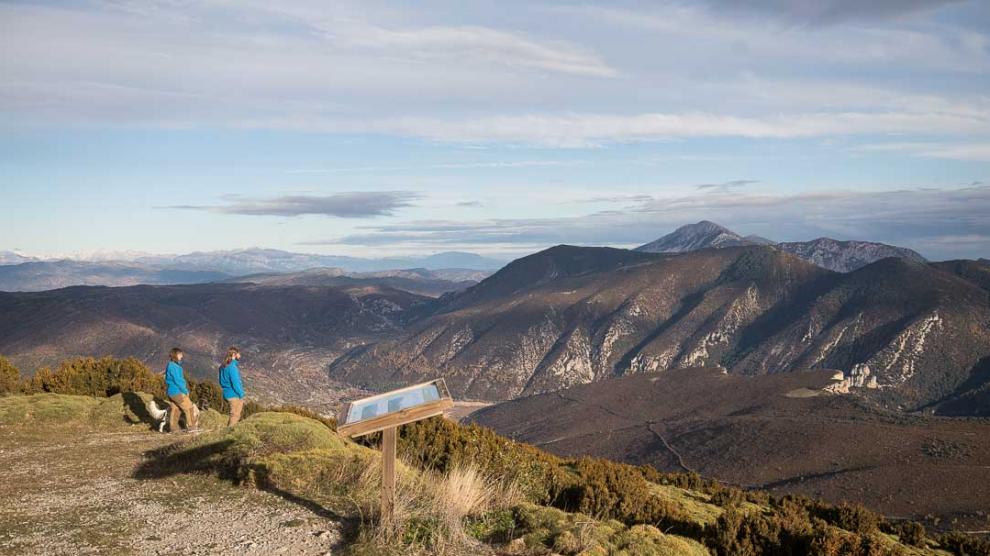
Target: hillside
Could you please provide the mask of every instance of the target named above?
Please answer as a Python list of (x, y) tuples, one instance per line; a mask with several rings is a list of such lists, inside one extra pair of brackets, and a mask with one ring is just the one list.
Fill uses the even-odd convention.
[(336, 357), (353, 346), (386, 337), (400, 330), (405, 312), (430, 298), (388, 288), (371, 286), (335, 287), (265, 287), (248, 284), (204, 284), (181, 286), (139, 286), (122, 288), (78, 287), (35, 293), (0, 293), (0, 353), (8, 356), (26, 371), (76, 355), (111, 355), (136, 357), (154, 369), (162, 368), (171, 347), (181, 345), (187, 354), (186, 368), (193, 376), (215, 378), (216, 365), (228, 345), (238, 345), (245, 354), (244, 371), (253, 385), (253, 393), (271, 399), (331, 403), (343, 388), (327, 382), (326, 367)]
[(437, 271), (432, 271), (425, 269), (414, 269), (376, 272), (370, 273), (350, 273), (338, 268), (318, 268), (292, 273), (279, 273), (255, 274), (229, 279), (228, 282), (241, 283), (250, 283), (267, 286), (309, 286), (354, 287), (365, 286), (390, 288), (431, 297), (437, 297), (445, 293), (462, 290), (475, 284), (488, 274), (477, 271), (466, 271), (454, 269)]
[[(391, 522), (378, 517), (378, 455), (374, 450), (336, 435), (331, 421), (314, 419), (295, 410), (262, 410), (249, 416), (232, 430), (214, 429), (199, 435), (163, 435), (153, 432), (141, 412), (147, 394), (131, 393), (106, 399), (50, 394), (0, 397), (0, 463), (19, 479), (0, 484), (0, 554), (164, 552), (227, 554), (350, 554), (403, 555), (450, 554), (537, 556), (551, 554), (705, 555), (811, 553), (823, 556), (882, 554), (941, 556), (986, 553), (986, 547), (963, 535), (929, 535), (919, 525), (902, 526), (856, 506), (833, 506), (810, 500), (786, 500), (727, 488), (686, 475), (663, 475), (651, 470), (590, 459), (565, 460), (501, 438), (484, 429), (460, 426), (436, 418), (403, 428), (399, 447), (407, 464), (399, 465), (399, 510)], [(47, 473), (32, 472), (43, 464)]]
[(934, 267), (965, 279), (989, 291), (990, 291), (990, 260), (984, 259), (978, 260), (956, 260), (931, 263)]
[(983, 325), (990, 317), (986, 291), (965, 280), (922, 264), (888, 258), (847, 274), (833, 273), (771, 247), (760, 246), (713, 249), (678, 254), (653, 254), (613, 249), (558, 246), (515, 261), (471, 289), (444, 297), (430, 307), (431, 313), (409, 325), (398, 337), (353, 350), (332, 365), (331, 376), (366, 387), (442, 374), (455, 392), (469, 398), (501, 400), (554, 390), (629, 373), (721, 364), (736, 374), (769, 374), (808, 368), (830, 368), (850, 373), (858, 364), (868, 365), (881, 386), (871, 394), (893, 406), (916, 407), (938, 402), (964, 385), (980, 360), (990, 354), (990, 331)]
[(953, 522), (978, 530), (987, 529), (986, 502), (990, 497), (990, 445), (979, 440), (990, 435), (990, 422), (914, 416), (881, 411), (847, 395), (833, 395), (822, 390), (833, 383), (829, 371), (790, 373), (752, 377), (724, 374), (717, 369), (682, 369), (674, 371), (638, 374), (498, 404), (472, 414), (470, 419), (509, 437), (564, 456), (588, 455), (653, 466), (662, 471), (693, 471), (718, 480), (777, 493), (798, 493), (838, 502), (843, 499), (860, 502), (887, 515)]

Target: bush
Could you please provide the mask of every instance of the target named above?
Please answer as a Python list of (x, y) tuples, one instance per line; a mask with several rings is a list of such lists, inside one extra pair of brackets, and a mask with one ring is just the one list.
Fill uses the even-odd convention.
[(893, 529), (894, 534), (896, 534), (901, 542), (908, 545), (918, 547), (926, 547), (926, 531), (924, 526), (920, 523), (913, 521), (908, 521), (896, 525)]
[(0, 394), (17, 393), (21, 391), (21, 381), (20, 372), (18, 368), (11, 364), (9, 360), (0, 355)]
[(187, 385), (189, 389), (191, 401), (197, 405), (201, 410), (212, 409), (222, 413), (229, 413), (229, 408), (222, 395), (222, 390), (217, 383), (209, 381), (198, 381), (191, 379), (187, 379)]
[(876, 533), (883, 518), (878, 514), (867, 509), (861, 505), (844, 503), (834, 506), (818, 502), (812, 509), (812, 514), (829, 523), (848, 531), (867, 535)]
[[(525, 498), (537, 503), (546, 503), (553, 499), (567, 482), (567, 474), (562, 470), (561, 459), (531, 446), (520, 444), (498, 435), (492, 430), (475, 425), (462, 425), (440, 418), (433, 418), (400, 427), (398, 448), (404, 458), (418, 466), (444, 473), (461, 466), (472, 466), (489, 475), (501, 477), (507, 482), (515, 483)], [(362, 441), (368, 443), (376, 442), (377, 435), (370, 435)]]
[(45, 392), (62, 394), (107, 397), (126, 392), (145, 392), (158, 396), (164, 396), (165, 392), (164, 377), (151, 372), (148, 368), (135, 358), (118, 359), (111, 357), (94, 358), (90, 357), (81, 357), (62, 362), (54, 373), (48, 368), (39, 369), (29, 383), (29, 391), (36, 393)]
[(985, 540), (956, 531), (940, 534), (937, 541), (941, 548), (949, 551), (958, 556), (990, 556), (990, 541)]

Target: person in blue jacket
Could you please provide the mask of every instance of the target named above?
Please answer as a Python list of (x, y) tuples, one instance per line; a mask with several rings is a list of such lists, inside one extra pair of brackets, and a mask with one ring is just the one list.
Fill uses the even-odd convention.
[(244, 390), (238, 365), (241, 355), (237, 347), (229, 347), (224, 363), (220, 366), (218, 380), (223, 392), (223, 396), (230, 408), (228, 427), (233, 427), (240, 419), (243, 407)]
[(179, 417), (180, 409), (185, 418), (187, 432), (198, 430), (198, 425), (196, 421), (193, 409), (193, 405), (189, 397), (189, 392), (181, 362), (184, 356), (181, 348), (173, 348), (170, 352), (169, 360), (165, 372), (166, 392), (169, 403), (169, 432), (175, 432), (179, 431)]

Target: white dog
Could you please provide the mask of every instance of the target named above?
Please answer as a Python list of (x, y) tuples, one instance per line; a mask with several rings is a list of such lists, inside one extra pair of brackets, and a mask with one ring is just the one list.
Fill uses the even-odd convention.
[[(170, 409), (167, 407), (163, 409), (159, 409), (156, 402), (152, 399), (146, 403), (146, 408), (151, 417), (156, 421), (159, 432), (163, 432), (168, 422), (168, 418)], [(200, 412), (199, 407), (193, 404), (193, 413), (196, 420), (198, 423)]]

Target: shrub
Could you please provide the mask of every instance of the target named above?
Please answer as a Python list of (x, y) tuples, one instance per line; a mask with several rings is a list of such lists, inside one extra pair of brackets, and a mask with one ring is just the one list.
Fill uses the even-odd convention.
[(920, 523), (913, 521), (909, 521), (900, 523), (893, 527), (893, 531), (898, 537), (901, 542), (908, 545), (918, 547), (926, 547), (926, 531), (924, 526)]
[(36, 393), (45, 392), (64, 394), (106, 397), (125, 392), (145, 392), (162, 397), (165, 392), (164, 377), (151, 372), (148, 368), (135, 358), (118, 359), (111, 357), (94, 358), (90, 357), (81, 357), (62, 362), (54, 373), (48, 368), (39, 369), (31, 380), (29, 390)]
[(227, 413), (229, 408), (222, 395), (222, 390), (217, 383), (210, 381), (197, 381), (193, 379), (187, 379), (187, 385), (189, 389), (191, 401), (197, 405), (201, 410), (212, 409), (222, 413)]
[(746, 493), (742, 490), (730, 487), (717, 487), (711, 494), (711, 502), (716, 505), (721, 507), (740, 506), (747, 498)]
[(18, 368), (11, 364), (9, 360), (0, 355), (0, 394), (16, 393), (21, 390), (21, 381), (20, 372)]
[(883, 519), (880, 515), (867, 509), (859, 504), (851, 504), (843, 503), (837, 506), (817, 502), (812, 509), (812, 514), (829, 523), (848, 531), (867, 535), (877, 532)]
[(958, 556), (990, 556), (990, 541), (985, 540), (956, 531), (939, 534), (937, 541), (941, 548), (949, 551)]
[[(462, 425), (440, 418), (432, 418), (401, 427), (398, 448), (403, 457), (417, 466), (444, 473), (459, 466), (473, 466), (488, 475), (501, 477), (507, 482), (516, 484), (523, 496), (536, 503), (545, 503), (553, 499), (567, 481), (567, 474), (562, 468), (561, 459), (531, 446), (520, 444), (498, 435), (489, 429), (475, 425)], [(366, 437), (365, 442), (375, 442), (375, 437)]]

